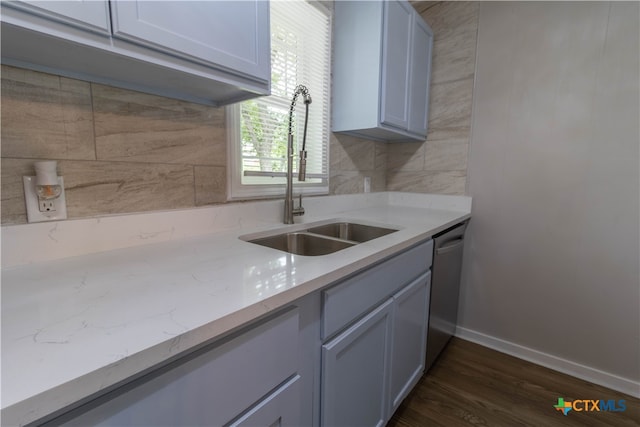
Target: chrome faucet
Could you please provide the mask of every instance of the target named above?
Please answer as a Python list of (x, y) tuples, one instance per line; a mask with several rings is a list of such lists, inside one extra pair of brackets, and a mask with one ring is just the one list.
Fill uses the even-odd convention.
[(305, 106), (305, 116), (302, 148), (299, 154), (298, 181), (305, 181), (306, 177), (306, 159), (307, 155), (306, 148), (306, 138), (308, 118), (308, 111), (309, 105), (312, 101), (308, 89), (303, 85), (298, 85), (295, 90), (291, 104), (289, 114), (287, 146), (287, 177), (285, 198), (284, 205), (284, 224), (293, 224), (293, 217), (304, 215), (305, 211), (302, 205), (302, 193), (299, 197), (299, 206), (295, 209), (293, 198), (293, 159), (294, 155), (292, 126), (293, 114), (298, 95), (302, 95)]

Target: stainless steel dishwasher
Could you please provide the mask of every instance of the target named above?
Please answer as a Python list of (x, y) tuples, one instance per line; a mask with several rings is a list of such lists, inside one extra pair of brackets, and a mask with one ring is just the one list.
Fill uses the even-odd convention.
[(430, 368), (455, 331), (457, 321), (458, 303), (464, 240), (464, 232), (468, 223), (464, 222), (434, 236), (434, 247), (431, 291), (426, 356), (426, 371)]

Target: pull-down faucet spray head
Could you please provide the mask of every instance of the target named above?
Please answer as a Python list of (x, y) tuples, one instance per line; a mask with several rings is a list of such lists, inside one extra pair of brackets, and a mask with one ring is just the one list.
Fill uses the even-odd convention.
[(299, 181), (304, 181), (306, 172), (306, 137), (308, 118), (308, 107), (311, 102), (311, 97), (307, 88), (302, 85), (298, 85), (295, 89), (289, 112), (289, 117), (287, 143), (287, 172), (286, 191), (284, 205), (284, 224), (293, 224), (293, 216), (305, 214), (302, 205), (302, 197), (300, 194), (300, 206), (294, 209), (293, 194), (293, 178), (292, 174), (294, 153), (293, 146), (293, 136), (292, 129), (293, 113), (298, 95), (302, 95), (305, 106), (305, 116), (302, 147), (300, 151), (299, 176)]
[(306, 104), (311, 104), (312, 100), (311, 96), (310, 95), (307, 90), (307, 93), (303, 93), (303, 102)]
[(307, 92), (303, 94), (303, 101), (305, 105), (305, 118), (303, 136), (303, 141), (302, 150), (300, 150), (299, 155), (298, 181), (306, 181), (306, 161), (307, 157), (306, 144), (306, 137), (308, 117), (308, 111), (309, 105), (312, 101), (310, 94)]
[[(298, 85), (295, 90), (290, 109), (289, 116), (289, 137), (292, 137), (292, 118), (294, 109), (298, 95), (302, 95), (303, 101), (305, 105), (305, 115), (302, 148), (299, 153), (298, 181), (306, 181), (306, 159), (307, 155), (306, 148), (306, 139), (308, 119), (308, 108), (312, 101), (310, 94), (306, 86), (302, 85)], [(292, 155), (292, 153), (288, 153), (288, 155)]]

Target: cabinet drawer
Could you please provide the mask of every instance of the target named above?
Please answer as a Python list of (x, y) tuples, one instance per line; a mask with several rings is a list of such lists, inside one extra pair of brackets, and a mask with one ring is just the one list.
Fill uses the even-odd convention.
[(298, 346), (299, 316), (298, 309), (294, 309), (255, 327), (223, 344), (202, 349), (125, 386), (53, 421), (52, 425), (77, 426), (170, 425), (174, 426), (193, 425), (225, 425), (253, 405), (296, 373), (298, 362)]
[(322, 340), (328, 338), (391, 295), (405, 284), (430, 268), (432, 260), (433, 242), (430, 240), (407, 251), (345, 281), (322, 292), (323, 309), (322, 326)]
[(300, 414), (300, 402), (301, 398), (300, 391), (300, 375), (294, 377), (250, 410), (239, 419), (229, 425), (229, 427), (247, 427), (258, 426), (297, 427), (302, 425)]

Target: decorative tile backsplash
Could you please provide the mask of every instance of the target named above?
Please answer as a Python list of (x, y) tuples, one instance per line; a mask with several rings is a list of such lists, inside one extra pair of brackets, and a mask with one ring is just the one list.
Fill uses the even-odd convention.
[[(227, 145), (224, 108), (215, 108), (3, 65), (2, 70), (2, 224), (18, 224), (27, 222), (22, 185), (22, 175), (33, 175), (33, 162), (44, 159), (58, 160), (58, 173), (64, 176), (69, 219), (115, 214), (186, 208), (227, 202)], [(383, 143), (339, 137), (331, 138), (332, 167), (331, 194), (362, 193), (364, 176), (372, 177), (371, 191), (385, 191), (386, 148)]]
[[(2, 179), (1, 186), (1, 224), (18, 224), (27, 222), (21, 176), (33, 174), (33, 162), (39, 160), (58, 160), (58, 172), (64, 176), (69, 219), (115, 214), (187, 208), (227, 202), (227, 145), (225, 109), (210, 107), (3, 65), (1, 69), (1, 135)], [(467, 159), (470, 131), (478, 8), (475, 2), (413, 2), (414, 6), (431, 26), (435, 34), (432, 72), (429, 132), (426, 143), (389, 144), (332, 133), (330, 141), (330, 194), (363, 193), (365, 177), (371, 177), (371, 191), (402, 191), (465, 195)]]
[(430, 97), (429, 129), (426, 141), (422, 143), (389, 144), (387, 155), (386, 189), (390, 191), (404, 191), (461, 195), (465, 194), (468, 150), (471, 132), (471, 113), (474, 77), (479, 6), (478, 2), (447, 2), (417, 1), (411, 3), (431, 27), (434, 35)]
[(341, 134), (332, 134), (330, 150), (330, 194), (345, 194), (362, 193), (364, 189), (364, 177), (371, 177), (371, 192), (386, 191), (386, 182), (387, 144)]
[(2, 157), (19, 158), (92, 160), (96, 159), (94, 144), (94, 131), (90, 83), (69, 79), (7, 66), (1, 66), (2, 117), (1, 139), (2, 145)]
[[(33, 175), (33, 162), (44, 159), (58, 160), (58, 172), (64, 176), (69, 219), (115, 214), (186, 208), (226, 202), (227, 158), (227, 145), (224, 108), (215, 108), (3, 65), (2, 74), (2, 224), (18, 224), (27, 222), (22, 185), (22, 175)], [(331, 194), (347, 194), (363, 192), (364, 176), (371, 176), (371, 191), (385, 191), (386, 146), (382, 143), (340, 136), (331, 136)]]
[(58, 171), (64, 178), (69, 218), (184, 208), (226, 201), (226, 137), (224, 108), (214, 108), (7, 66), (2, 67), (2, 224), (27, 222), (20, 176), (33, 174), (32, 163), (40, 159), (58, 159)]

